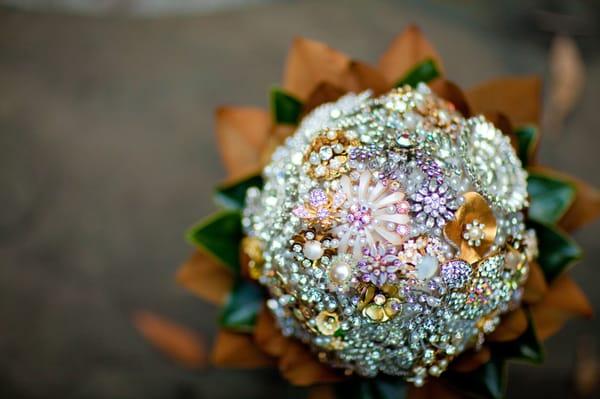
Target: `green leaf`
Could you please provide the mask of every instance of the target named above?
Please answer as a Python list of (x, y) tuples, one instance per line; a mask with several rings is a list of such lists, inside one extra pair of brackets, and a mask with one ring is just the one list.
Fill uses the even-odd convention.
[(504, 359), (493, 358), (477, 369), (469, 373), (461, 373), (453, 371), (449, 371), (444, 374), (444, 378), (448, 383), (460, 391), (472, 397), (479, 398), (486, 398), (499, 399), (504, 397), (506, 386), (506, 367)]
[(241, 214), (237, 211), (223, 211), (209, 217), (190, 229), (187, 234), (187, 237), (190, 242), (201, 247), (235, 272), (239, 272), (240, 268), (239, 249), (242, 238)]
[(529, 310), (526, 310), (528, 322), (528, 326), (525, 332), (519, 337), (513, 341), (497, 343), (491, 343), (491, 347), (493, 356), (499, 356), (508, 359), (524, 360), (525, 361), (537, 364), (541, 364), (543, 362), (544, 358), (543, 348), (537, 336), (534, 323)]
[(581, 258), (582, 252), (578, 245), (568, 235), (557, 228), (549, 225), (533, 221), (528, 221), (529, 226), (535, 229), (538, 241), (539, 251), (538, 261), (548, 282), (560, 275), (567, 267), (575, 261)]
[(278, 88), (273, 88), (270, 93), (271, 111), (275, 122), (279, 124), (284, 124), (297, 125), (299, 121), (302, 110), (302, 102), (298, 99)]
[(572, 204), (576, 195), (576, 187), (571, 183), (561, 179), (534, 172), (528, 176), (527, 187), (530, 198), (530, 206), (528, 214), (529, 218), (545, 224), (556, 224)]
[(518, 147), (517, 152), (520, 159), (524, 166), (527, 166), (531, 160), (535, 146), (538, 140), (538, 128), (533, 125), (526, 125), (520, 127), (515, 130), (515, 134), (517, 138), (518, 142)]
[(243, 209), (245, 202), (246, 191), (251, 187), (255, 187), (262, 188), (264, 182), (261, 175), (252, 175), (250, 176), (235, 182), (218, 186), (215, 192), (215, 198), (217, 202), (230, 209)]
[(363, 378), (358, 378), (344, 382), (335, 385), (335, 390), (336, 398), (343, 399), (403, 399), (407, 397), (407, 388), (406, 384), (401, 378), (381, 375), (373, 379)]
[(221, 312), (219, 322), (223, 327), (241, 332), (251, 332), (256, 322), (257, 316), (264, 300), (264, 296), (262, 290), (258, 285), (246, 280), (239, 279), (230, 293), (228, 300)]
[(421, 81), (426, 83), (440, 76), (440, 73), (433, 59), (426, 59), (426, 60), (416, 65), (415, 67), (405, 74), (405, 76), (398, 80), (394, 86), (396, 87), (400, 87), (404, 85), (409, 85), (412, 87), (416, 87)]

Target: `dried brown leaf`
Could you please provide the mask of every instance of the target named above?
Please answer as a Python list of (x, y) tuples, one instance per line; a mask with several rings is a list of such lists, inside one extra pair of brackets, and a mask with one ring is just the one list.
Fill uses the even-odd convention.
[(345, 94), (346, 92), (344, 89), (325, 82), (323, 82), (318, 85), (308, 97), (303, 106), (303, 110), (302, 114), (304, 116), (319, 106), (325, 103), (335, 101)]
[(524, 310), (521, 307), (515, 310), (502, 316), (501, 323), (492, 333), (488, 335), (487, 340), (491, 342), (502, 342), (515, 340), (526, 331), (528, 324), (528, 320)]
[(273, 316), (269, 310), (264, 305), (258, 316), (256, 327), (254, 331), (254, 339), (257, 345), (266, 353), (273, 356), (281, 356), (287, 345), (288, 339), (283, 336), (277, 326)]
[(279, 368), (283, 376), (294, 385), (305, 386), (316, 384), (334, 382), (343, 379), (343, 375), (336, 372), (330, 367), (318, 361), (313, 353), (303, 344), (294, 340), (289, 340), (279, 361)]
[(307, 99), (310, 94), (320, 83), (326, 82), (340, 87), (344, 87), (344, 72), (348, 67), (350, 63), (350, 59), (344, 54), (322, 43), (304, 38), (296, 38), (293, 42), (287, 58), (283, 81), (283, 85), (284, 89), (303, 101)]
[(260, 156), (268, 140), (272, 124), (270, 114), (263, 109), (251, 107), (224, 107), (217, 108), (216, 115), (216, 130), (220, 153), (230, 178), (239, 178), (260, 168)]
[(443, 66), (441, 58), (433, 47), (427, 40), (418, 27), (414, 25), (410, 25), (399, 35), (394, 39), (379, 61), (379, 69), (389, 85), (393, 85), (416, 65), (421, 62), (427, 59), (433, 59), (440, 71), (443, 71)]
[(464, 93), (459, 86), (452, 82), (444, 79), (439, 78), (432, 81), (429, 85), (433, 92), (440, 97), (453, 104), (454, 107), (465, 117), (469, 117), (471, 113), (468, 102)]
[(177, 273), (176, 278), (177, 282), (195, 294), (212, 303), (220, 305), (224, 304), (228, 294), (233, 286), (233, 275), (229, 269), (218, 263), (199, 250), (197, 250), (188, 261), (181, 266)]
[(224, 330), (220, 330), (216, 338), (211, 356), (212, 361), (216, 366), (246, 368), (253, 368), (266, 367), (275, 365), (275, 360), (260, 350), (256, 345), (251, 335), (236, 333)]
[(204, 342), (200, 335), (190, 330), (163, 317), (148, 311), (137, 311), (133, 317), (133, 322), (136, 328), (146, 340), (167, 357), (186, 367), (193, 368), (198, 368), (206, 365), (206, 352)]
[(548, 290), (548, 286), (543, 272), (541, 268), (537, 262), (531, 262), (529, 265), (529, 275), (526, 282), (524, 286), (523, 302), (529, 304), (533, 304), (538, 302), (543, 299)]
[(471, 372), (490, 360), (491, 356), (491, 351), (487, 346), (483, 346), (479, 351), (471, 350), (462, 354), (462, 355), (453, 361), (451, 365), (452, 370), (463, 373)]
[(553, 335), (571, 318), (576, 316), (591, 317), (594, 312), (586, 296), (568, 274), (563, 274), (553, 281), (549, 288), (548, 292), (540, 302), (531, 307), (531, 313), (539, 339), (544, 340)]
[(469, 103), (473, 115), (482, 114), (486, 115), (498, 112), (505, 114), (514, 126), (518, 126), (530, 123), (539, 124), (541, 105), (541, 83), (538, 77), (532, 76), (525, 77), (509, 77), (492, 80), (475, 87), (466, 92), (466, 97)]

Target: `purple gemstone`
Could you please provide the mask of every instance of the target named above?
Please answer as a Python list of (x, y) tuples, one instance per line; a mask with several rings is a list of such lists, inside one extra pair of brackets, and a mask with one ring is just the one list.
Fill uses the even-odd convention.
[(314, 189), (310, 191), (309, 196), (309, 202), (312, 206), (317, 207), (318, 207), (322, 206), (326, 204), (328, 200), (327, 195), (322, 189)]

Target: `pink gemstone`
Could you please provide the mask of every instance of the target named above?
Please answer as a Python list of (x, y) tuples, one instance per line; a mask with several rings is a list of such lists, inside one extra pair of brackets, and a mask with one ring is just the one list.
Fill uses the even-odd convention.
[(307, 209), (303, 206), (299, 206), (291, 211), (296, 216), (300, 218), (309, 218), (310, 216), (310, 214)]
[(409, 228), (407, 225), (403, 224), (399, 224), (396, 228), (396, 232), (401, 235), (404, 236), (408, 234), (409, 232)]
[(403, 214), (405, 214), (409, 212), (410, 206), (408, 202), (407, 201), (403, 201), (399, 203), (398, 202), (397, 209), (398, 213)]

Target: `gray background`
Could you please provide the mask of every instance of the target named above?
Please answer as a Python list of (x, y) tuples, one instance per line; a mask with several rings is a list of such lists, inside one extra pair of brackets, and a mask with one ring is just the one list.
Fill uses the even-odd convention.
[[(153, 18), (134, 18), (129, 8), (102, 10), (96, 15), (78, 15), (55, 8), (0, 9), (0, 398), (221, 398), (304, 397), (302, 392), (281, 382), (274, 371), (241, 371), (209, 369), (198, 372), (182, 370), (151, 349), (131, 326), (132, 311), (150, 309), (195, 328), (209, 338), (214, 334), (216, 310), (183, 291), (172, 281), (175, 270), (191, 251), (183, 240), (183, 232), (191, 223), (214, 210), (209, 189), (225, 176), (215, 148), (212, 113), (217, 104), (267, 105), (266, 88), (279, 81), (287, 48), (295, 34), (322, 40), (360, 59), (374, 62), (390, 41), (408, 22), (417, 22), (441, 51), (450, 77), (466, 88), (496, 75), (534, 73), (546, 76), (550, 32), (540, 29), (550, 2), (483, 2), (449, 1), (404, 2), (354, 0), (283, 2), (234, 7), (208, 13), (183, 13)], [(598, 116), (600, 80), (596, 8), (575, 8), (576, 20), (564, 29), (576, 29), (587, 66), (587, 85), (581, 102), (560, 135), (544, 137), (541, 160), (600, 186)], [(509, 398), (561, 398), (574, 396), (570, 387), (577, 344), (585, 337), (600, 337), (600, 321), (576, 321), (547, 343), (547, 362), (541, 367), (512, 366)], [(600, 303), (598, 260), (599, 223), (576, 235), (587, 257), (573, 272), (598, 310)], [(597, 355), (598, 347), (587, 352)]]

